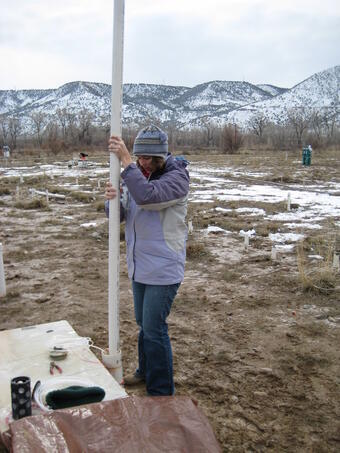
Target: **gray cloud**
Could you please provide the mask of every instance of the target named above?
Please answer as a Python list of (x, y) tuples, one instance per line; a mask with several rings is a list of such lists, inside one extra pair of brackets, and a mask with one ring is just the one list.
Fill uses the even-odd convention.
[[(220, 9), (206, 8), (204, 16), (198, 6), (190, 12), (189, 0), (185, 3), (187, 15), (174, 2), (163, 0), (165, 14), (159, 7), (153, 11), (151, 1), (147, 2), (148, 14), (144, 14), (140, 6), (142, 0), (126, 0), (124, 81), (131, 82), (162, 83), (191, 86), (211, 80), (246, 80), (253, 83), (269, 83), (289, 87), (318, 71), (339, 64), (340, 11), (333, 0), (325, 0), (323, 7), (315, 0), (298, 2), (296, 7), (292, 2), (279, 3), (241, 0), (237, 3), (227, 0), (218, 3)], [(41, 88), (54, 87), (73, 80), (89, 80), (110, 83), (111, 75), (112, 4), (110, 0), (85, 1), (60, 0), (56, 6), (54, 2), (35, 0), (27, 1), (13, 0), (2, 8), (0, 20), (0, 51), (6, 61), (6, 70), (0, 72), (0, 89), (13, 88)], [(303, 4), (310, 6), (303, 10)]]

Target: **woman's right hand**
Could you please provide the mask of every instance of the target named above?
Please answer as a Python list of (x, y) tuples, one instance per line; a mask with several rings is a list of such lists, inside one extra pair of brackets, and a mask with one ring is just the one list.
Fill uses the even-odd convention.
[(107, 182), (106, 185), (105, 194), (105, 198), (108, 200), (114, 199), (117, 195), (117, 191), (113, 188), (111, 183), (109, 182)]

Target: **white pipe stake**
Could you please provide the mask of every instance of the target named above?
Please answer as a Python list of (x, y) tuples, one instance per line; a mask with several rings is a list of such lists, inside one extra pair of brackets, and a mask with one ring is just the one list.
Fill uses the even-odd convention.
[(97, 186), (99, 190), (101, 187), (101, 180), (99, 179), (97, 183)]
[[(109, 353), (105, 358), (105, 354), (102, 355), (104, 363), (110, 368), (113, 375), (117, 382), (122, 382), (123, 374), (121, 358), (119, 335), (119, 263), (120, 241), (120, 203), (119, 196), (109, 201), (109, 286), (108, 307)], [(124, 24), (124, 0), (114, 0), (112, 71), (111, 125), (111, 135), (116, 135), (121, 136), (122, 85), (123, 66)], [(115, 154), (110, 153), (110, 182), (119, 194), (120, 166), (120, 162)]]
[(22, 184), (24, 182), (24, 178), (23, 175), (20, 174), (20, 183)]
[(275, 246), (276, 245), (273, 245), (271, 251), (271, 258), (274, 262), (277, 258), (277, 250)]
[(0, 297), (5, 297), (6, 295), (5, 272), (4, 274), (3, 252), (3, 247), (1, 242), (0, 244)]
[(247, 250), (248, 250), (249, 244), (249, 235), (247, 234), (245, 234), (244, 239), (244, 249)]
[(333, 268), (335, 268), (338, 272), (340, 268), (339, 258), (340, 256), (340, 253), (335, 251), (333, 257)]
[(46, 194), (46, 200), (48, 206), (49, 203), (49, 193), (47, 188), (45, 192)]
[(191, 234), (192, 234), (193, 230), (193, 225), (192, 220), (189, 220), (188, 223), (188, 233)]
[(290, 192), (288, 192), (287, 201), (287, 210), (290, 211), (291, 209), (291, 196)]

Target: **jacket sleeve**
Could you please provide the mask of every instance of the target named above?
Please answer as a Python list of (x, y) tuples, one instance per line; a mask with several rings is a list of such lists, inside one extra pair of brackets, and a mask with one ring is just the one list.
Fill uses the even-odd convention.
[[(125, 219), (125, 211), (123, 205), (122, 207), (122, 203), (120, 203), (120, 222), (123, 222)], [(109, 219), (109, 200), (106, 200), (104, 206), (106, 215)]]
[(122, 172), (121, 176), (128, 188), (130, 193), (137, 205), (144, 209), (157, 210), (161, 210), (177, 203), (188, 196), (189, 189), (189, 175), (185, 168), (180, 167), (163, 174), (159, 179), (150, 181), (147, 180), (135, 164), (131, 164)]

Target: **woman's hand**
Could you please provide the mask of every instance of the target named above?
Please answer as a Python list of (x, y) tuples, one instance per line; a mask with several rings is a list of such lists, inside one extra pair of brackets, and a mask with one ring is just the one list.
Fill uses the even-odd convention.
[(117, 195), (117, 191), (113, 188), (111, 183), (109, 182), (107, 182), (106, 185), (105, 194), (105, 198), (108, 200), (114, 199)]
[(120, 159), (123, 166), (125, 168), (130, 164), (133, 162), (124, 142), (120, 137), (114, 135), (110, 137), (109, 142), (109, 152), (112, 152)]

